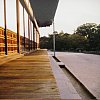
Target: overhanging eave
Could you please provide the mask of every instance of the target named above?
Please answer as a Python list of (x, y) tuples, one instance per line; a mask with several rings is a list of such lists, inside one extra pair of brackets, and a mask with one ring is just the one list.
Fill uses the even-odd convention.
[(40, 28), (41, 27), (50, 26), (52, 24), (55, 14), (58, 4), (59, 0), (30, 0), (31, 5), (34, 12), (33, 12), (35, 15), (37, 22)]

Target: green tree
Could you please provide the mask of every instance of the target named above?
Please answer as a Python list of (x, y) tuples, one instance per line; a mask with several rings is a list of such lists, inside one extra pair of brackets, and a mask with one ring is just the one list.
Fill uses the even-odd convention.
[(100, 23), (96, 28), (96, 33), (94, 35), (94, 43), (95, 49), (96, 51), (100, 51)]
[(65, 51), (63, 50), (68, 50), (69, 49), (68, 38), (69, 34), (68, 33), (64, 33), (62, 30), (59, 34), (56, 34), (55, 38), (56, 36), (56, 50)]
[(57, 50), (63, 50), (63, 42), (64, 44), (63, 37), (64, 34), (62, 30), (60, 33), (55, 35), (56, 44), (55, 42), (56, 51)]
[(93, 23), (87, 23), (85, 24), (84, 24), (78, 27), (75, 33), (75, 34), (79, 34), (86, 37), (87, 39), (87, 48), (85, 49), (90, 50), (95, 50), (96, 43), (97, 35), (98, 37), (97, 32), (98, 28), (97, 30), (97, 24)]
[(78, 34), (83, 35), (81, 36), (86, 36), (86, 37), (90, 36), (96, 32), (96, 30), (97, 24), (93, 23), (88, 23), (84, 24), (78, 27), (75, 33)]
[(85, 37), (78, 34), (73, 34), (69, 36), (70, 42), (70, 49), (75, 50), (73, 51), (85, 50), (87, 39)]
[(53, 49), (53, 34), (49, 34), (48, 42), (49, 40), (48, 45), (48, 49), (54, 50)]
[(48, 49), (48, 45), (49, 41), (48, 42), (49, 38), (45, 36), (43, 37), (41, 37), (40, 40), (40, 48), (42, 49), (46, 49), (44, 48)]
[[(100, 51), (100, 24), (98, 25), (94, 23), (88, 23), (84, 24), (78, 27), (74, 34), (70, 35), (72, 34), (64, 33), (63, 31), (59, 32), (61, 33), (55, 34), (56, 41), (55, 45), (56, 43), (55, 47), (56, 45), (56, 50), (63, 51), (65, 50), (70, 51), (86, 50), (95, 51)], [(40, 42), (40, 47), (43, 48), (52, 49), (53, 51), (53, 34), (50, 34), (49, 37), (41, 37)]]

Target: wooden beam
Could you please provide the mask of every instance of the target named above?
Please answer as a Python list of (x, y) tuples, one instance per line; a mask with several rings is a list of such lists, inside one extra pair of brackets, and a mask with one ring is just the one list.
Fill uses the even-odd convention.
[(5, 44), (5, 53), (7, 56), (7, 31), (6, 18), (6, 0), (4, 0), (4, 38), (5, 42), (4, 40)]
[(20, 20), (19, 17), (20, 19), (19, 15), (20, 17), (19, 10), (19, 0), (16, 0), (16, 9), (17, 21), (17, 52), (20, 53)]

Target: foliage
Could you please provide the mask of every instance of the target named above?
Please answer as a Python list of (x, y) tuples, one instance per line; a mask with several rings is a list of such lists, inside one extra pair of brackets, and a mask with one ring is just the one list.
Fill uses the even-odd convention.
[[(78, 27), (76, 31), (74, 31), (76, 32), (72, 34), (64, 33), (63, 31), (59, 32), (61, 33), (55, 34), (56, 42), (56, 50), (63, 51), (88, 51), (86, 50), (91, 51), (100, 51), (100, 24), (98, 25), (94, 23), (88, 23), (84, 24)], [(54, 49), (53, 48), (53, 34), (50, 34), (49, 37), (41, 37), (40, 40), (40, 48)]]
[(40, 46), (43, 50), (43, 48), (47, 48), (48, 50), (48, 41), (49, 43), (48, 39), (50, 38), (43, 36), (45, 37), (41, 37), (40, 42)]
[(95, 33), (97, 25), (98, 24), (92, 23), (88, 23), (84, 24), (78, 27), (76, 31), (76, 34), (79, 34), (83, 36), (88, 36)]
[(100, 24), (98, 25), (94, 23), (88, 23), (84, 24), (78, 27), (75, 34), (79, 34), (86, 37), (88, 42), (87, 45), (87, 46), (86, 50), (100, 50)]

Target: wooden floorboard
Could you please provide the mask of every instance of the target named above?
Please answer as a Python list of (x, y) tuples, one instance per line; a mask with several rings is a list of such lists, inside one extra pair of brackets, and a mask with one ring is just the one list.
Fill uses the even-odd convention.
[(46, 99), (58, 99), (60, 98), (58, 89), (56, 83), (55, 79), (52, 72), (49, 60), (46, 50), (37, 50), (35, 52), (17, 59), (6, 63), (0, 66), (0, 99), (42, 99), (48, 98)]

